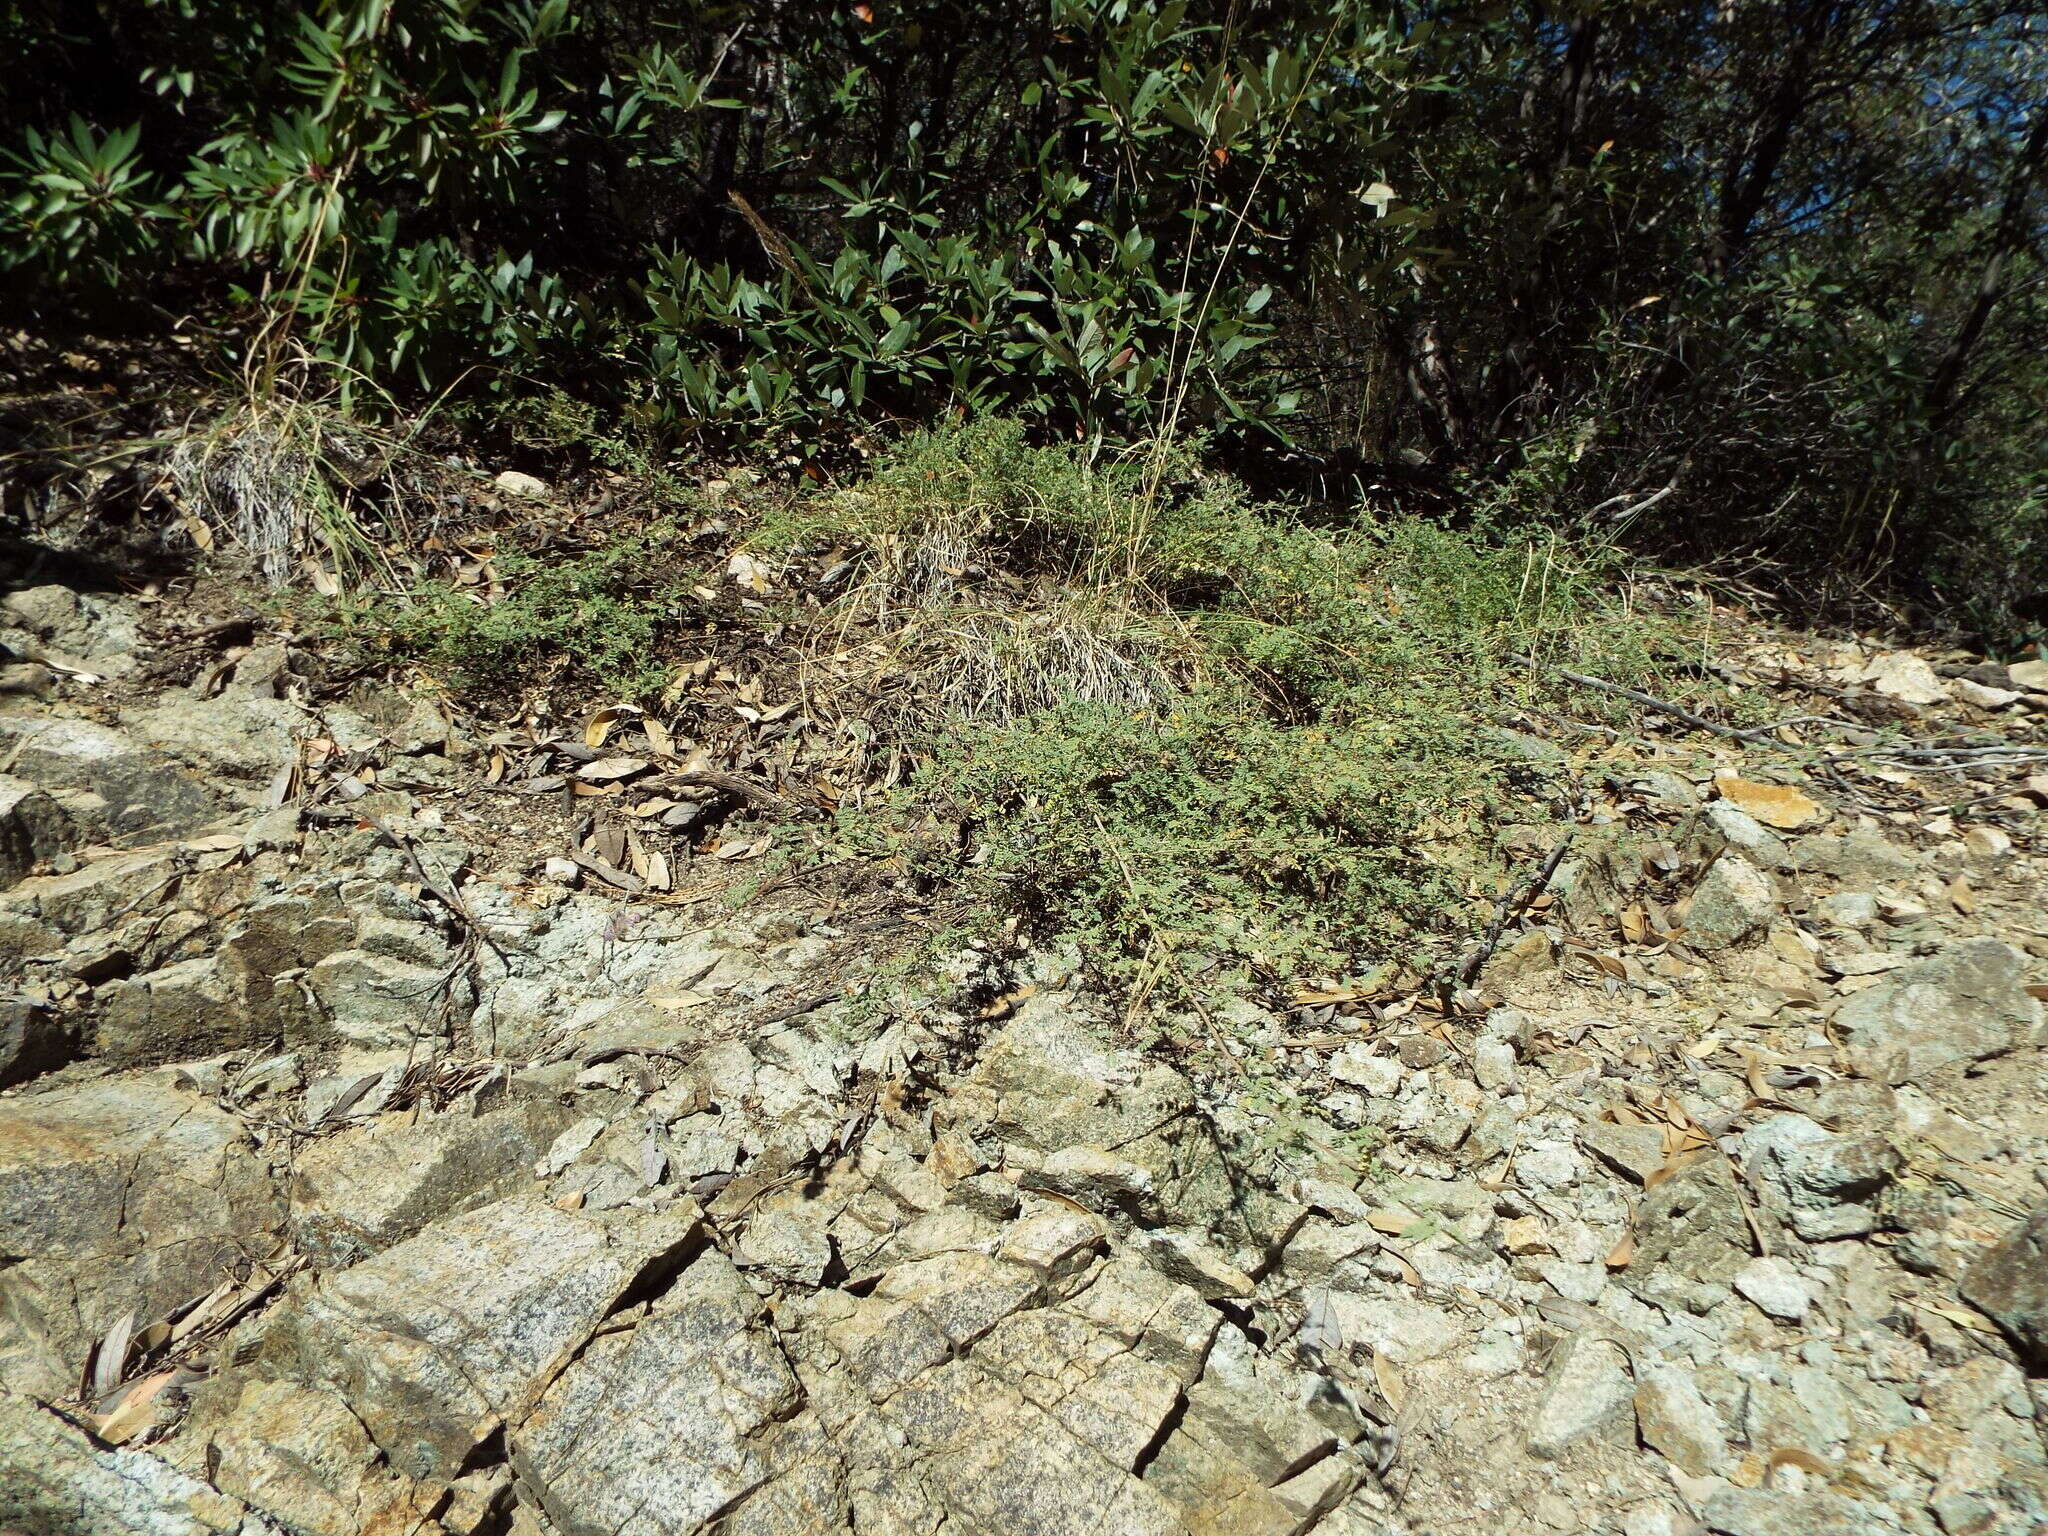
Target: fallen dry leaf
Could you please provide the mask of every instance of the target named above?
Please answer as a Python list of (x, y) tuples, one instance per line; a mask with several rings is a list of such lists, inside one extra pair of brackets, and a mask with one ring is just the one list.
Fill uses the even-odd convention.
[(1942, 1301), (1932, 1301), (1909, 1299), (1911, 1305), (1964, 1329), (1986, 1334), (1994, 1334), (1998, 1331), (1994, 1325), (1984, 1318), (1966, 1310), (1960, 1306)]
[(92, 1396), (102, 1398), (113, 1391), (122, 1379), (136, 1322), (136, 1314), (131, 1310), (117, 1319), (100, 1342), (95, 1352), (89, 1381)]
[(584, 743), (589, 749), (596, 750), (602, 748), (618, 721), (629, 712), (629, 706), (610, 706), (597, 711), (588, 722), (584, 735)]
[(176, 1371), (163, 1371), (137, 1381), (123, 1395), (117, 1404), (102, 1418), (96, 1431), (101, 1440), (112, 1445), (121, 1445), (155, 1422), (151, 1405), (176, 1375)]
[(1604, 1263), (1607, 1268), (1617, 1270), (1626, 1268), (1632, 1261), (1636, 1252), (1636, 1240), (1634, 1232), (1630, 1229), (1624, 1233), (1605, 1256)]
[(576, 777), (590, 783), (609, 783), (631, 777), (648, 770), (652, 765), (645, 759), (633, 757), (610, 757), (596, 760), (577, 770)]
[(1375, 1380), (1381, 1395), (1398, 1414), (1402, 1408), (1407, 1395), (1406, 1385), (1399, 1372), (1381, 1351), (1375, 1349), (1373, 1361)]
[(1744, 780), (1734, 774), (1715, 775), (1714, 784), (1719, 796), (1761, 823), (1783, 830), (1794, 830), (1825, 818), (1825, 808), (1800, 790), (1787, 786)]

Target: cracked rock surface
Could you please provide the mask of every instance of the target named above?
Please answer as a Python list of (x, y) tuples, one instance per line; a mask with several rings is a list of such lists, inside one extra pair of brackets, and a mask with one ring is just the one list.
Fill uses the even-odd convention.
[[(1768, 829), (1739, 807), (1731, 763), (1669, 764), (1608, 794), (1544, 911), (1499, 947), (1468, 1006), (1282, 1017), (1233, 1004), (1244, 1071), (1205, 1077), (1130, 1041), (1066, 955), (963, 953), (949, 995), (902, 1000), (873, 987), (871, 946), (824, 918), (637, 898), (573, 860), (508, 857), (476, 752), (423, 700), (309, 692), (287, 647), (254, 645), (192, 695), (6, 699), (0, 715), (0, 1527), (32, 1534), (732, 1536), (1551, 1532), (1612, 1536), (2039, 1536), (2048, 1513), (2048, 1081), (2042, 1052), (2048, 858), (2027, 811), (1980, 832), (1820, 806), (1816, 825)], [(122, 601), (39, 588), (9, 610), (106, 679), (131, 674), (148, 626)], [(1265, 1153), (1272, 1082), (1314, 1104), (1331, 1134)], [(315, 751), (354, 765), (355, 798), (333, 804), (303, 788)]]

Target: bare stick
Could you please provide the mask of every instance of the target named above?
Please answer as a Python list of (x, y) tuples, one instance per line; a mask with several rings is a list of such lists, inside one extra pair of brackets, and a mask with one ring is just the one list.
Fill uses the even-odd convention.
[(1783, 745), (1765, 730), (1744, 730), (1715, 722), (1671, 702), (1630, 687), (1554, 665), (1539, 663), (1528, 656), (1516, 655), (1510, 659), (1532, 670), (1544, 665), (1569, 682), (1626, 698), (1644, 707), (1677, 719), (1699, 730), (1756, 744), (1776, 746)]
[(1551, 851), (1537, 875), (1524, 886), (1513, 888), (1500, 899), (1494, 919), (1481, 945), (1462, 962), (1457, 973), (1459, 985), (1467, 985), (1495, 952), (1509, 922), (1526, 910), (1547, 888), (1575, 834), (1568, 833)]

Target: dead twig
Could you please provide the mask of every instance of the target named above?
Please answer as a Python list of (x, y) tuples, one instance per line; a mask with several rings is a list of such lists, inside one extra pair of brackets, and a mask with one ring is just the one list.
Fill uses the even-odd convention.
[(1499, 901), (1494, 918), (1481, 944), (1466, 957), (1456, 972), (1456, 983), (1461, 986), (1468, 985), (1494, 953), (1509, 923), (1517, 918), (1543, 894), (1576, 834), (1568, 833), (1551, 851), (1536, 876), (1524, 885), (1513, 887)]
[(1510, 658), (1518, 664), (1533, 671), (1544, 666), (1568, 682), (1625, 698), (1641, 706), (1677, 719), (1697, 729), (1754, 744), (1774, 746), (1783, 745), (1770, 732), (1776, 728), (1749, 730), (1728, 726), (1708, 719), (1679, 705), (1634, 688), (1551, 664), (1538, 662), (1533, 658), (1517, 654)]

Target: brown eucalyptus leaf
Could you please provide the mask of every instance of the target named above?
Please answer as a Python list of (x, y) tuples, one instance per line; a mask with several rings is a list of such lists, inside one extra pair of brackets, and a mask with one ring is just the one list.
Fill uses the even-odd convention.
[(166, 1370), (141, 1379), (128, 1388), (111, 1410), (101, 1419), (96, 1432), (99, 1439), (111, 1445), (121, 1445), (155, 1422), (153, 1405), (162, 1392), (176, 1377), (177, 1371)]

